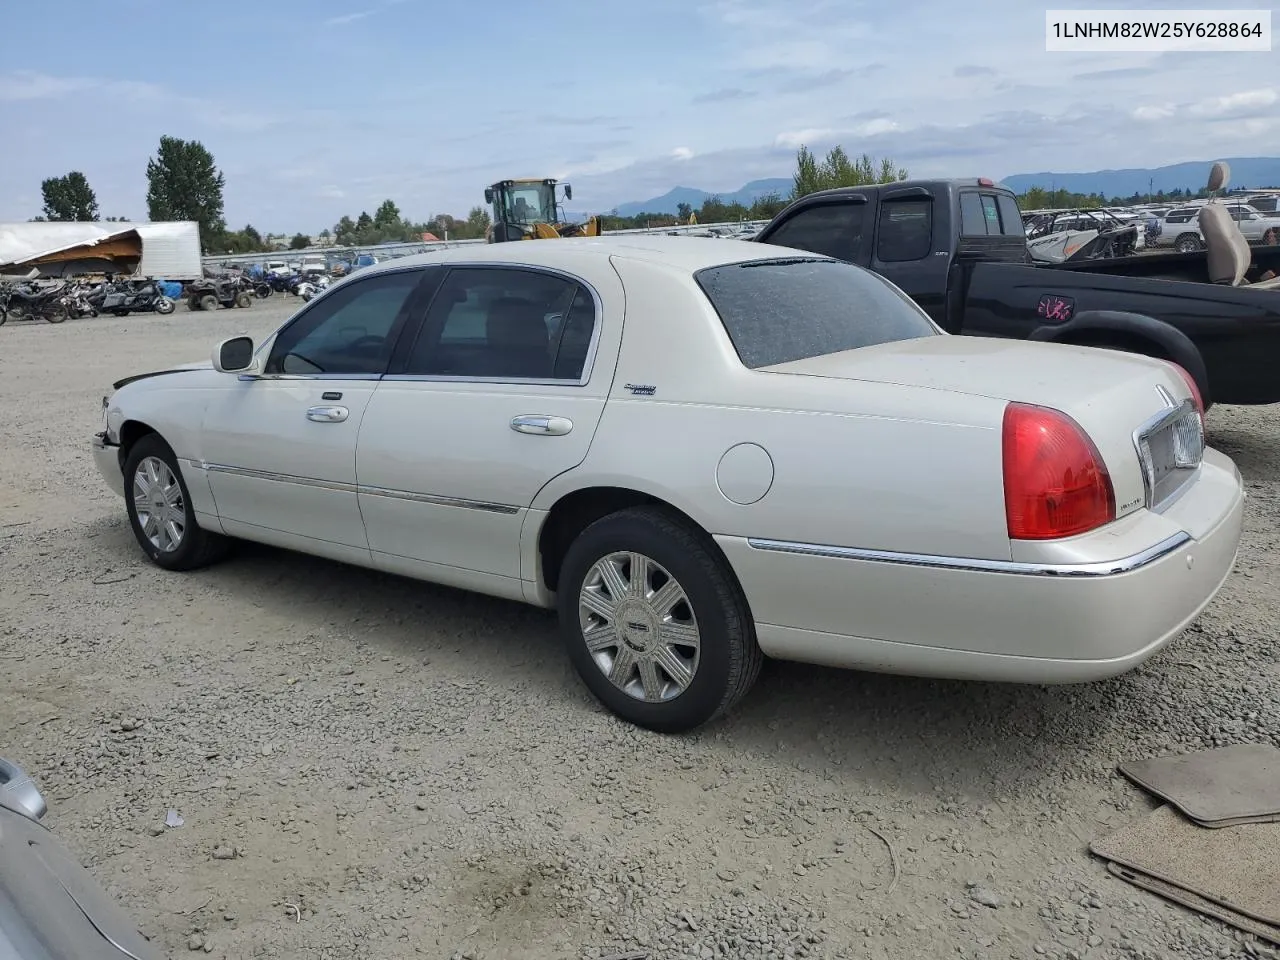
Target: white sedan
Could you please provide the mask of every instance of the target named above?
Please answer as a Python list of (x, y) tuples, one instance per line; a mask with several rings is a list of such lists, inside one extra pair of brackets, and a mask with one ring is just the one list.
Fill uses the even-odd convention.
[(764, 655), (862, 670), (1035, 683), (1080, 682), (1121, 674), (1159, 651), (1206, 606), (1231, 570), (1240, 539), (1244, 492), (1234, 463), (1205, 445), (1200, 398), (1185, 371), (1157, 359), (1092, 348), (946, 335), (896, 287), (867, 270), (809, 253), (736, 241), (658, 236), (560, 240), (455, 249), (370, 267), (324, 292), (259, 345), (242, 336), (221, 342), (205, 362), (117, 382), (92, 445), (99, 471), (124, 501), (138, 544), (159, 567), (188, 571), (220, 557), (237, 537), (558, 610), (570, 658), (589, 689), (615, 714), (653, 730), (689, 730), (724, 712), (752, 687)]

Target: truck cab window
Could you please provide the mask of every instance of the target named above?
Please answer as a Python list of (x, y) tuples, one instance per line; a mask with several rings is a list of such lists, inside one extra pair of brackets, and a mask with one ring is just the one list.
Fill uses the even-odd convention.
[(826, 203), (808, 207), (790, 217), (768, 236), (767, 242), (774, 245), (791, 247), (852, 262), (856, 261), (861, 254), (862, 237), (868, 204), (864, 203)]
[(961, 230), (963, 236), (1024, 236), (1022, 218), (1012, 197), (1006, 194), (985, 193), (969, 190), (960, 192)]
[(881, 204), (877, 237), (877, 258), (882, 262), (906, 262), (926, 258), (932, 249), (932, 200), (894, 200)]

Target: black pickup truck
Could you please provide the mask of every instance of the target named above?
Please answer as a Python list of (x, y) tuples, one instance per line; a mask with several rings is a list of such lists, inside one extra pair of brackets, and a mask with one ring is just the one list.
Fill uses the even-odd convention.
[[(957, 334), (1055, 341), (1135, 352), (1177, 362), (1195, 377), (1206, 403), (1266, 404), (1280, 402), (1280, 291), (1210, 283), (1205, 252), (1144, 254), (1105, 260), (1036, 264), (1028, 253), (1023, 221), (1013, 192), (989, 179), (900, 182), (823, 191), (798, 198), (779, 214), (753, 239), (844, 259), (882, 274), (909, 295), (946, 331)], [(1280, 274), (1280, 246), (1254, 246), (1247, 279), (1257, 280), (1270, 269)]]

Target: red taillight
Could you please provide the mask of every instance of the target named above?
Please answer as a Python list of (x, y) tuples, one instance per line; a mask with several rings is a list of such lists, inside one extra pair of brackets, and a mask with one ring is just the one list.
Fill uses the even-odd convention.
[(1184, 380), (1191, 394), (1196, 407), (1202, 418), (1205, 412), (1203, 399), (1197, 383), (1190, 373), (1186, 369), (1175, 363), (1174, 367)]
[(1055, 409), (1011, 402), (1005, 410), (1003, 425), (1003, 472), (1008, 533), (1011, 539), (1046, 540), (1072, 536), (1092, 530), (1116, 519), (1114, 490), (1106, 467), (1093, 441), (1071, 417)]
[(979, 177), (978, 182), (979, 186), (984, 187), (993, 187), (995, 183), (991, 179), (983, 177)]

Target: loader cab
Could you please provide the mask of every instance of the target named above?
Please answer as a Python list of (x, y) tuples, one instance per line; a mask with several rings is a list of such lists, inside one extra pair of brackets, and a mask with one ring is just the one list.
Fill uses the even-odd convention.
[[(493, 227), (492, 243), (531, 238), (537, 235), (536, 224), (556, 225), (562, 220), (556, 189), (559, 181), (551, 178), (538, 179), (504, 180), (485, 188), (485, 201), (491, 206)], [(563, 185), (564, 199), (572, 199), (572, 188), (567, 183)]]

